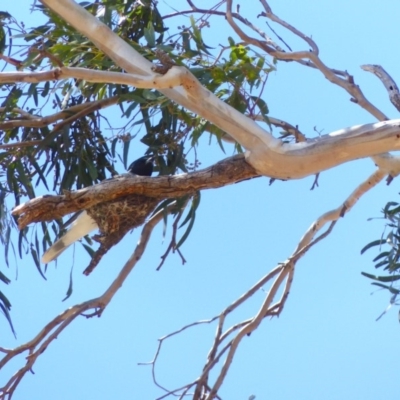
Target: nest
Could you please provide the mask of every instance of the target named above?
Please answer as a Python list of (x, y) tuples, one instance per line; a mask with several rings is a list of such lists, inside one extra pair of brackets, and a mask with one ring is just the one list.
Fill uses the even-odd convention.
[(110, 248), (121, 241), (124, 236), (131, 230), (142, 225), (155, 208), (162, 199), (144, 196), (133, 195), (120, 198), (116, 201), (97, 204), (97, 205), (86, 210), (89, 215), (95, 220), (101, 232), (92, 238), (101, 244), (94, 254), (90, 263), (83, 273), (86, 275), (90, 274)]

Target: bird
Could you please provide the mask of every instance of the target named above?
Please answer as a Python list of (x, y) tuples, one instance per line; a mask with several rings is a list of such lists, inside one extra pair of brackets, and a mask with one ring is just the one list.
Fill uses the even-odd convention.
[(151, 176), (153, 172), (154, 164), (154, 156), (150, 156), (149, 155), (141, 157), (140, 158), (132, 162), (128, 168), (128, 172), (129, 172), (136, 175), (143, 176)]
[[(77, 213), (71, 226), (67, 233), (54, 243), (42, 256), (41, 261), (43, 264), (47, 264), (55, 259), (71, 245), (93, 231), (99, 228), (97, 223), (84, 209), (84, 211)], [(153, 172), (153, 168), (154, 156), (146, 155), (134, 161), (129, 165), (128, 170), (129, 173), (140, 176), (151, 176)]]

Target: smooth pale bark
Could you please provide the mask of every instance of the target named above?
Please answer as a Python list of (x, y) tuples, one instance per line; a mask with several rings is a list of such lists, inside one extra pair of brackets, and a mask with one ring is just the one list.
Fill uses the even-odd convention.
[(162, 82), (163, 88), (159, 90), (169, 98), (201, 116), (229, 134), (247, 150), (246, 159), (259, 173), (266, 176), (284, 179), (295, 179), (314, 174), (352, 160), (375, 155), (392, 150), (400, 150), (400, 119), (349, 128), (300, 143), (292, 144), (285, 144), (260, 127), (257, 123), (240, 113), (219, 99), (201, 85), (189, 71), (182, 67), (172, 67), (165, 76), (157, 74), (151, 70), (152, 64), (116, 35), (105, 25), (71, 0), (41, 0), (41, 2), (57, 13), (75, 28), (89, 39), (118, 65), (143, 83), (142, 87), (157, 87)]

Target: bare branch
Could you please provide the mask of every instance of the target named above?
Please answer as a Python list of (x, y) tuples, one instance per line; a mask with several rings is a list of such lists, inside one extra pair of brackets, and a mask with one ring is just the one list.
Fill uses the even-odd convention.
[[(399, 148), (398, 136), (400, 131), (398, 119), (375, 124), (367, 124), (363, 126), (353, 127), (307, 141), (293, 144), (285, 144), (265, 131), (253, 121), (229, 106), (203, 87), (191, 73), (185, 67), (173, 67), (164, 75), (157, 75), (148, 79), (143, 79), (135, 75), (110, 72), (92, 71), (80, 68), (69, 68), (65, 67), (43, 73), (39, 71), (40, 79), (33, 73), (8, 73), (0, 74), (0, 81), (48, 79), (58, 79), (68, 77), (73, 77), (95, 82), (110, 81), (116, 83), (132, 84), (144, 88), (158, 88), (172, 87), (181, 85), (189, 97), (196, 100), (198, 106), (202, 106), (205, 118), (216, 123), (249, 151), (247, 155), (248, 162), (260, 173), (266, 176), (281, 179), (289, 179), (298, 178), (313, 174), (351, 160), (374, 155)], [(57, 124), (52, 131), (60, 128)]]
[(22, 229), (32, 222), (49, 221), (79, 210), (90, 208), (96, 204), (111, 201), (124, 196), (134, 194), (160, 198), (173, 198), (193, 194), (199, 190), (217, 188), (259, 176), (256, 172), (245, 160), (243, 155), (238, 155), (224, 160), (208, 168), (194, 173), (171, 176), (162, 176), (153, 178), (141, 177), (127, 173), (104, 181), (97, 185), (92, 186), (73, 192), (69, 192), (63, 195), (38, 197), (16, 207), (11, 213), (18, 217), (19, 228)]
[(208, 400), (212, 400), (222, 385), (237, 349), (243, 337), (249, 334), (256, 329), (267, 314), (269, 308), (279, 288), (288, 275), (289, 268), (285, 267), (279, 274), (272, 286), (257, 314), (250, 323), (244, 326), (234, 338), (228, 352), (228, 354), (219, 374), (214, 385), (206, 398)]
[[(306, 142), (306, 138), (304, 134), (299, 130), (297, 126), (294, 126), (287, 122), (283, 120), (268, 116), (268, 122), (272, 125), (282, 128), (288, 134), (293, 135), (296, 141), (296, 143), (302, 142)], [(257, 116), (256, 116), (255, 120), (267, 122), (261, 115)]]
[[(191, 194), (199, 190), (217, 188), (262, 174), (274, 178), (287, 179), (303, 177), (361, 157), (372, 156), (379, 168), (348, 197), (342, 206), (323, 215), (305, 233), (291, 257), (276, 267), (217, 316), (205, 321), (192, 323), (160, 339), (158, 348), (151, 364), (154, 383), (167, 392), (162, 398), (172, 395), (182, 398), (195, 385), (194, 399), (214, 399), (226, 376), (241, 340), (255, 330), (266, 317), (278, 316), (282, 312), (292, 285), (296, 263), (308, 250), (331, 232), (337, 220), (351, 209), (360, 197), (382, 180), (385, 175), (398, 176), (400, 169), (400, 160), (382, 152), (400, 148), (400, 119), (344, 129), (324, 136), (309, 140), (295, 127), (281, 120), (271, 119), (272, 124), (282, 127), (296, 138), (296, 143), (285, 144), (263, 129), (254, 121), (230, 107), (201, 85), (194, 75), (185, 68), (176, 66), (165, 58), (162, 68), (156, 68), (94, 17), (70, 0), (41, 0), (88, 38), (126, 72), (120, 73), (63, 67), (44, 72), (33, 72), (0, 73), (0, 82), (36, 82), (74, 78), (92, 82), (103, 82), (157, 89), (166, 96), (219, 127), (247, 150), (246, 159), (241, 155), (224, 160), (204, 170), (190, 174), (155, 178), (137, 177), (127, 174), (110, 179), (92, 187), (58, 196), (50, 196), (34, 199), (14, 209), (13, 214), (19, 217), (19, 228), (26, 227), (29, 223), (56, 219), (66, 214), (127, 195), (136, 194), (165, 199)], [(275, 15), (266, 0), (261, 0), (265, 10), (261, 15), (277, 23), (306, 42), (313, 51), (284, 52), (263, 32), (237, 13), (232, 13), (232, 0), (227, 0), (226, 12), (198, 9), (189, 1), (192, 11), (225, 16), (231, 26), (244, 42), (258, 47), (277, 59), (299, 62), (317, 69), (330, 81), (346, 90), (352, 97), (352, 101), (358, 104), (381, 121), (387, 120), (387, 116), (369, 102), (347, 72), (328, 68), (319, 57), (319, 49), (313, 40)], [(0, 368), (18, 354), (28, 351), (27, 363), (9, 381), (0, 393), (4, 397), (10, 397), (26, 372), (31, 369), (37, 358), (60, 333), (79, 315), (89, 311), (91, 316), (100, 315), (143, 254), (153, 228), (166, 212), (162, 209), (144, 226), (141, 238), (133, 254), (114, 281), (103, 295), (73, 307), (54, 319), (30, 342), (13, 350), (0, 349), (5, 355), (0, 364)], [(200, 323), (210, 323), (218, 320), (215, 336), (199, 379), (170, 392), (159, 384), (155, 377), (155, 365), (164, 340)], [(270, 287), (255, 316), (225, 328), (226, 316), (245, 302), (265, 285), (271, 282)], [(54, 131), (74, 119), (98, 108), (100, 102), (94, 102), (88, 107), (76, 109), (74, 117), (60, 113), (47, 117), (47, 122), (68, 118), (55, 126)], [(43, 123), (43, 119), (34, 119), (20, 112), (26, 119), (3, 122), (13, 127), (33, 123)], [(210, 372), (222, 358), (226, 358), (211, 388), (208, 382)], [(262, 40), (249, 36), (238, 26), (237, 21), (259, 34)], [(330, 221), (330, 226), (323, 234), (315, 238), (316, 233)], [(174, 229), (167, 253), (176, 245)], [(387, 74), (384, 84), (390, 81)], [(49, 121), (57, 115), (57, 120)]]
[(335, 209), (327, 212), (318, 218), (310, 227), (300, 241), (293, 255), (296, 256), (304, 254), (304, 250), (303, 249), (309, 245), (317, 232), (327, 223), (331, 221), (336, 221), (350, 211), (351, 209), (361, 197), (383, 180), (386, 175), (396, 176), (399, 174), (400, 158), (392, 156), (388, 154), (384, 154), (374, 157), (374, 161), (379, 167), (376, 171), (356, 188), (344, 202), (344, 203)]
[(378, 77), (388, 92), (390, 100), (397, 110), (400, 111), (400, 96), (399, 89), (396, 83), (393, 79), (385, 70), (382, 66), (378, 65), (363, 65), (360, 67), (364, 70), (372, 73)]
[(90, 316), (100, 316), (142, 256), (155, 226), (164, 217), (165, 212), (169, 212), (175, 205), (174, 204), (165, 209), (161, 210), (150, 219), (144, 226), (138, 243), (133, 253), (112, 283), (100, 297), (89, 300), (71, 307), (49, 322), (39, 333), (34, 339), (14, 349), (0, 349), (5, 355), (0, 361), (0, 369), (21, 353), (28, 352), (25, 365), (18, 370), (0, 390), (0, 399), (10, 399), (21, 380), (27, 372), (31, 370), (37, 359), (58, 336), (73, 320), (87, 311), (94, 310)]
[[(284, 262), (271, 271), (243, 295), (228, 307), (218, 316), (206, 321), (211, 322), (218, 318), (218, 323), (214, 340), (201, 375), (195, 382), (196, 388), (193, 399), (205, 398), (211, 400), (215, 397), (224, 380), (233, 360), (236, 350), (244, 336), (249, 334), (258, 327), (262, 320), (267, 316), (277, 316), (282, 312), (290, 291), (293, 280), (295, 266), (297, 262), (310, 248), (329, 235), (333, 229), (337, 220), (352, 208), (361, 196), (381, 181), (386, 174), (393, 170), (398, 175), (400, 159), (389, 155), (378, 155), (373, 159), (380, 168), (356, 189), (346, 200), (343, 205), (319, 218), (306, 233), (300, 241), (293, 254)], [(242, 321), (224, 330), (225, 317), (248, 299), (276, 275), (278, 274), (257, 314), (254, 318)], [(208, 383), (209, 374), (227, 351), (226, 359), (216, 379), (214, 386), (210, 389)], [(316, 233), (327, 221), (331, 221), (330, 227), (322, 234), (313, 240)], [(284, 287), (281, 297), (276, 303), (272, 303), (275, 296), (284, 282)], [(235, 337), (224, 344), (228, 337), (235, 333)], [(195, 384), (191, 383), (183, 387), (188, 390)], [(187, 325), (184, 329), (194, 325)], [(159, 346), (157, 353), (161, 350)], [(174, 334), (179, 333), (177, 330)]]
[[(390, 139), (369, 134), (367, 142), (350, 134), (353, 130), (342, 131), (351, 141), (344, 140), (343, 136), (330, 136), (328, 140), (324, 137), (310, 143), (283, 144), (281, 140), (273, 138), (271, 134), (263, 129), (256, 123), (222, 101), (212, 93), (203, 87), (200, 83), (186, 68), (174, 66), (164, 75), (156, 75), (152, 69), (153, 65), (117, 36), (106, 26), (71, 0), (41, 0), (91, 40), (123, 69), (127, 71), (127, 74), (109, 73), (107, 78), (113, 82), (133, 84), (139, 87), (157, 88), (169, 98), (201, 116), (229, 134), (248, 151), (247, 160), (260, 174), (279, 179), (295, 179), (319, 172), (337, 165), (340, 163), (397, 149), (400, 145), (396, 136), (400, 130), (397, 125), (389, 123), (390, 128), (386, 125), (368, 126), (373, 129), (385, 126), (385, 136), (390, 130), (393, 135)], [(310, 59), (330, 81), (346, 89), (359, 104), (381, 120), (387, 117), (366, 100), (358, 87), (350, 78), (346, 80), (339, 77), (323, 64), (316, 54), (308, 51), (289, 53), (270, 51), (262, 41), (258, 45), (275, 57), (289, 60)], [(102, 73), (105, 80), (107, 76), (99, 71), (75, 70), (68, 68), (60, 68), (66, 78), (69, 74), (84, 79), (98, 79)], [(51, 79), (52, 74), (48, 74), (46, 78)], [(98, 39), (100, 34), (102, 39)]]
[(267, 17), (271, 20), (277, 23), (285, 28), (294, 34), (302, 39), (310, 46), (313, 53), (318, 56), (319, 54), (319, 50), (317, 45), (315, 41), (285, 21), (281, 19), (273, 13), (271, 8), (265, 0), (260, 0), (265, 9), (265, 13), (260, 14)]
[[(46, 126), (57, 121), (75, 117), (76, 119), (93, 112), (110, 106), (118, 103), (118, 96), (112, 97), (96, 101), (84, 103), (72, 106), (64, 110), (45, 117), (36, 116), (19, 109), (14, 109), (9, 112), (14, 113), (19, 113), (26, 119), (21, 119), (9, 120), (4, 122), (0, 122), (0, 129), (4, 130), (19, 127), (27, 127), (38, 128)], [(15, 147), (18, 144), (9, 144), (1, 146), (11, 146)], [(18, 147), (24, 146), (26, 142), (21, 142)], [(0, 112), (4, 111), (5, 107), (1, 107)], [(0, 78), (1, 80), (1, 73)]]
[(388, 117), (366, 99), (359, 87), (353, 83), (353, 78), (347, 74), (343, 73), (348, 79), (341, 78), (323, 63), (318, 56), (318, 49), (312, 40), (292, 26), (273, 14), (271, 8), (266, 1), (262, 2), (266, 10), (265, 16), (287, 28), (298, 36), (304, 39), (313, 48), (315, 47), (314, 51), (283, 52), (276, 49), (271, 49), (271, 47), (258, 39), (249, 37), (241, 30), (232, 17), (232, 0), (227, 0), (227, 6), (226, 17), (230, 25), (243, 41), (258, 47), (262, 49), (275, 58), (282, 60), (290, 60), (294, 61), (305, 60), (310, 60), (323, 74), (329, 81), (345, 89), (349, 94), (353, 96), (353, 102), (358, 104), (367, 111), (373, 115), (380, 121), (388, 120)]

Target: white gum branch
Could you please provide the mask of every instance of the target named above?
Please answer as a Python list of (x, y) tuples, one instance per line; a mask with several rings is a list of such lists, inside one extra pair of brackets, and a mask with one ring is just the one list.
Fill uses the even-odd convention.
[[(61, 68), (65, 76), (77, 77), (88, 80), (107, 76), (114, 82), (125, 82), (138, 87), (155, 88), (174, 101), (201, 116), (229, 134), (247, 150), (246, 159), (260, 174), (281, 179), (297, 179), (322, 171), (352, 160), (375, 155), (388, 151), (400, 149), (400, 119), (353, 127), (301, 143), (285, 144), (260, 127), (257, 123), (226, 104), (202, 86), (192, 74), (184, 67), (173, 67), (163, 76), (152, 71), (152, 64), (116, 35), (106, 26), (72, 0), (41, 0), (41, 2), (53, 10), (89, 39), (127, 72), (127, 74), (109, 73), (94, 71), (86, 73), (79, 69)], [(28, 80), (28, 75), (35, 76), (32, 72), (24, 77)]]
[(0, 83), (13, 82), (35, 82), (73, 78), (85, 80), (89, 82), (106, 82), (118, 84), (125, 84), (141, 88), (152, 88), (162, 91), (166, 89), (170, 91), (182, 88), (187, 99), (196, 103), (202, 110), (201, 114), (207, 119), (226, 131), (237, 141), (248, 150), (247, 159), (252, 166), (260, 173), (267, 176), (284, 179), (294, 179), (317, 173), (343, 163), (356, 159), (375, 155), (389, 151), (400, 149), (400, 120), (393, 120), (351, 127), (299, 143), (285, 144), (260, 127), (257, 123), (234, 109), (222, 101), (202, 86), (186, 67), (173, 67), (164, 75), (155, 74), (151, 70), (152, 75), (148, 77), (127, 73), (105, 72), (79, 68), (63, 67), (44, 72), (9, 72), (0, 74)]

